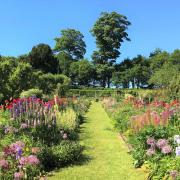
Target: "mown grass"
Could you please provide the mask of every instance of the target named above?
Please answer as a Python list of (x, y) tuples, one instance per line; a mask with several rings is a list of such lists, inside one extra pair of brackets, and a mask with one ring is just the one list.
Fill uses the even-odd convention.
[(122, 180), (142, 180), (146, 179), (144, 173), (140, 170), (136, 170), (133, 168), (131, 156), (127, 152), (128, 150), (123, 141), (118, 138), (117, 133), (113, 131), (113, 129), (111, 121), (105, 112), (100, 103), (93, 102), (91, 107), (87, 115), (85, 123), (82, 124), (80, 136), (81, 142), (85, 147), (84, 156), (84, 162), (82, 162), (78, 165), (75, 165), (61, 169), (53, 174), (55, 175), (47, 179), (54, 180)]

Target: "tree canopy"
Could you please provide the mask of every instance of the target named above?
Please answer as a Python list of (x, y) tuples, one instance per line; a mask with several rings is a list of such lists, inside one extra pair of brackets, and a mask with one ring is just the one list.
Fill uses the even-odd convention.
[(85, 53), (86, 53), (86, 45), (84, 39), (83, 41), (84, 36), (83, 35), (80, 31), (73, 29), (63, 29), (65, 30), (61, 30), (61, 36), (56, 38), (55, 39), (56, 42), (54, 50), (58, 53), (64, 52), (70, 56), (72, 60), (78, 60), (83, 58)]
[(57, 72), (57, 61), (53, 54), (53, 52), (50, 46), (46, 44), (41, 43), (33, 47), (30, 53), (29, 54), (28, 59), (29, 57), (29, 62), (32, 66), (33, 68), (41, 70), (46, 73), (50, 72), (55, 73)]

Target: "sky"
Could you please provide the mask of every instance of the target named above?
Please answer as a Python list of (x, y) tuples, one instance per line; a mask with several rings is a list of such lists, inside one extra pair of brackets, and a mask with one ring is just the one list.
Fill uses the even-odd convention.
[(87, 51), (85, 55), (86, 58), (91, 59), (92, 52), (97, 49), (96, 48), (95, 40), (89, 31), (102, 12), (110, 12), (115, 11), (126, 16), (132, 24), (128, 29), (128, 33), (131, 40), (130, 42), (124, 42), (120, 49), (121, 55), (118, 59), (119, 62), (128, 57), (132, 58), (139, 54), (147, 56), (157, 48), (171, 52), (175, 49), (180, 48), (180, 0), (151, 0), (147, 1), (143, 0), (69, 0), (28, 0), (30, 1), (22, 0), (0, 0), (0, 54), (6, 56), (17, 56), (28, 53), (34, 45), (41, 43), (49, 44), (53, 48), (55, 44), (54, 38), (60, 36), (60, 30), (68, 28), (73, 28), (82, 32), (87, 46)]

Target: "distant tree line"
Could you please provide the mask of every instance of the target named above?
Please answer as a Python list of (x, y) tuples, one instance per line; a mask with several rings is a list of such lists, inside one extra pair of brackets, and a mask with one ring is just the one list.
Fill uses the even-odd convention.
[(33, 87), (44, 88), (44, 93), (50, 93), (52, 90), (47, 87), (57, 88), (52, 82), (56, 84), (64, 82), (68, 83), (73, 87), (110, 87), (114, 86), (117, 88), (167, 88), (171, 87), (176, 89), (178, 92), (180, 81), (180, 51), (178, 49), (171, 53), (157, 49), (147, 57), (140, 55), (131, 59), (128, 58), (117, 64), (117, 59), (120, 55), (120, 47), (124, 41), (130, 41), (127, 30), (131, 23), (128, 21), (126, 16), (114, 12), (108, 13), (105, 12), (101, 14), (90, 31), (95, 38), (96, 42), (97, 48), (92, 55), (92, 59), (88, 60), (84, 58), (86, 51), (86, 45), (83, 34), (79, 31), (74, 29), (62, 29), (60, 36), (55, 38), (55, 46), (52, 50), (49, 45), (41, 43), (33, 47), (29, 53), (18, 57), (0, 57), (0, 97), (6, 98), (16, 96), (22, 91)]

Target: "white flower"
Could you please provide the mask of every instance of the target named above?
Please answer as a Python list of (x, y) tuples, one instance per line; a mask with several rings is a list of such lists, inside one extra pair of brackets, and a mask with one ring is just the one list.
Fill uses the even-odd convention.
[(180, 156), (180, 146), (179, 146), (177, 147), (176, 148), (176, 156)]
[(174, 138), (174, 143), (180, 144), (180, 135), (175, 135)]

